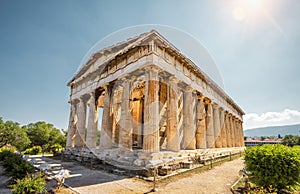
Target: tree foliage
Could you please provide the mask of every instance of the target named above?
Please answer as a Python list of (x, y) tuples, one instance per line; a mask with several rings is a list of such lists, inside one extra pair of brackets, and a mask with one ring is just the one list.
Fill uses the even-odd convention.
[(300, 146), (289, 147), (282, 145), (264, 145), (264, 146), (248, 148), (245, 153), (245, 161), (247, 170), (251, 172), (252, 176), (251, 181), (260, 186), (267, 188), (271, 186), (279, 191), (280, 189), (284, 189), (297, 184), (299, 182), (300, 172)]
[(11, 121), (9, 121), (3, 122), (2, 118), (0, 118), (0, 147), (2, 147), (5, 145), (9, 144), (16, 147), (16, 148), (20, 150), (24, 150), (30, 143), (30, 141), (25, 131), (20, 127), (19, 123)]
[(300, 145), (300, 136), (286, 135), (282, 140), (281, 144), (291, 146)]
[(33, 155), (41, 154), (42, 152), (42, 147), (40, 146), (34, 146), (30, 148), (29, 148), (24, 151), (24, 154)]
[(40, 146), (44, 152), (49, 150), (50, 152), (51, 146), (59, 144), (60, 146), (64, 147), (66, 142), (66, 138), (65, 131), (55, 128), (53, 124), (48, 123), (40, 121), (35, 123), (31, 123), (27, 125), (20, 127), (19, 123), (11, 121), (4, 122), (0, 117), (0, 148), (6, 145), (11, 145), (17, 148), (18, 150), (23, 151), (28, 148), (35, 146)]
[(27, 133), (29, 138), (31, 141), (31, 146), (41, 146), (44, 152), (45, 151), (49, 151), (52, 145), (57, 144), (59, 144), (63, 146), (65, 145), (66, 138), (59, 129), (55, 128), (54, 125), (44, 122), (38, 122), (34, 123), (30, 123), (29, 125), (23, 127)]

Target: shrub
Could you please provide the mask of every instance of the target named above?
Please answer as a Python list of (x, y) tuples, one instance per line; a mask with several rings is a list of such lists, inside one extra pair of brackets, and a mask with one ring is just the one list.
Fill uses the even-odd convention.
[(3, 146), (5, 147), (0, 148), (0, 161), (4, 160), (5, 158), (9, 157), (14, 154), (14, 153), (16, 150), (16, 148), (14, 147), (7, 147)]
[(51, 150), (55, 153), (60, 153), (62, 151), (63, 147), (59, 144), (55, 143), (57, 144), (55, 144), (51, 146)]
[(34, 167), (22, 159), (19, 155), (13, 154), (10, 155), (4, 159), (2, 164), (5, 169), (7, 175), (12, 176), (13, 180), (19, 179), (25, 177), (27, 173), (33, 173), (34, 171)]
[(12, 193), (15, 194), (20, 194), (37, 193), (42, 193), (46, 192), (46, 183), (44, 177), (43, 179), (41, 174), (39, 174), (34, 176), (30, 176), (28, 173), (25, 178), (16, 180), (16, 184), (12, 185)]
[(251, 181), (260, 186), (267, 188), (271, 186), (279, 191), (279, 190), (288, 188), (291, 186), (295, 185), (299, 182), (300, 170), (300, 147), (296, 146), (292, 148), (282, 145), (263, 145), (265, 146), (248, 148), (245, 153), (245, 161), (247, 170), (252, 173)]
[(41, 146), (34, 146), (31, 148), (29, 148), (24, 151), (24, 154), (33, 155), (39, 154), (42, 153), (42, 149)]

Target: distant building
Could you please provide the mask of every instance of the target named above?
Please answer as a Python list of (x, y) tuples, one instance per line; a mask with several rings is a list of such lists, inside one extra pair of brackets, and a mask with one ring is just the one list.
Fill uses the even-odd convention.
[(248, 139), (244, 141), (246, 147), (247, 146), (254, 146), (258, 145), (271, 144), (279, 144), (281, 143), (281, 139), (272, 139), (258, 140), (254, 140)]

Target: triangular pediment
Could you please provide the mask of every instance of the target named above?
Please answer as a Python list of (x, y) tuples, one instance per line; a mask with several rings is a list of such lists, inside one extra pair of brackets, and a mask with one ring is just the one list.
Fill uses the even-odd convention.
[(151, 31), (142, 34), (138, 36), (116, 44), (101, 50), (92, 55), (86, 63), (82, 66), (80, 68), (73, 77), (68, 84), (69, 86), (74, 80), (87, 76), (90, 72), (94, 72), (95, 70), (99, 70), (99, 73), (100, 72), (104, 71), (107, 65), (111, 61), (117, 57), (117, 56), (122, 55), (130, 51), (130, 50), (142, 45), (148, 45), (152, 40), (159, 39), (165, 43), (167, 47), (171, 47), (179, 52), (178, 49), (169, 42), (160, 34), (155, 30), (151, 30)]

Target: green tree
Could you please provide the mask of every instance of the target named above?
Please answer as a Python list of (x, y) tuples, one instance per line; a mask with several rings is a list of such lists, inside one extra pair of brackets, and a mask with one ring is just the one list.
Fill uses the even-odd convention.
[(53, 124), (51, 124), (44, 122), (40, 121), (35, 123), (31, 123), (28, 125), (23, 127), (26, 131), (31, 141), (31, 146), (35, 146), (37, 145), (42, 147), (43, 148), (43, 152), (45, 151), (49, 151), (51, 146), (55, 144), (60, 144), (61, 146), (65, 146), (66, 141), (66, 137), (65, 136), (59, 129), (55, 128)]
[(262, 141), (263, 141), (268, 137), (262, 136), (261, 136), (260, 139)]
[(300, 136), (286, 135), (282, 140), (281, 144), (291, 146), (300, 145)]
[(19, 123), (11, 121), (9, 121), (3, 122), (2, 118), (0, 118), (0, 147), (9, 144), (16, 147), (17, 149), (22, 151), (30, 144), (30, 140), (27, 135), (25, 131), (25, 130), (20, 127)]
[(26, 131), (27, 134), (31, 141), (31, 146), (33, 146), (37, 145), (42, 147), (44, 144), (48, 143), (50, 136), (50, 131), (53, 126), (52, 124), (48, 124), (45, 122), (41, 122), (41, 121), (40, 122), (32, 123), (28, 124), (28, 125), (23, 127)]
[(50, 145), (58, 144), (64, 146), (66, 143), (66, 136), (63, 134), (62, 133), (59, 129), (53, 128), (50, 133), (50, 136), (49, 141)]

